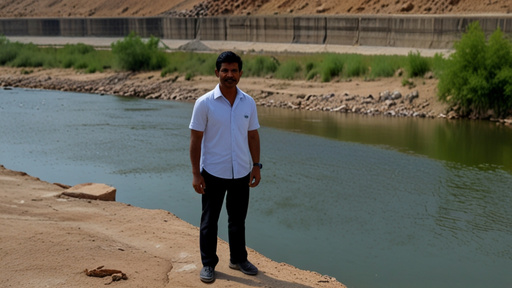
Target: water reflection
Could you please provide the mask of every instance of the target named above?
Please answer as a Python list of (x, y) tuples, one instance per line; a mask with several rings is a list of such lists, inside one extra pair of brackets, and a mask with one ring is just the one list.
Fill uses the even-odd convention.
[(483, 169), (504, 169), (512, 173), (512, 128), (487, 121), (467, 121), (463, 120), (451, 121), (441, 119), (397, 118), (381, 116), (366, 116), (350, 114), (307, 111), (296, 111), (281, 109), (259, 107), (260, 117), (264, 126), (320, 136), (345, 141), (381, 146), (403, 152), (426, 156), (433, 159), (454, 162)]

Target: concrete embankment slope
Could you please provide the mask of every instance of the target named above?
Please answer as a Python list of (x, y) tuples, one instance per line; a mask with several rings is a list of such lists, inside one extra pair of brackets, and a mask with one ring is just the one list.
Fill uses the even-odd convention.
[(454, 15), (444, 16), (420, 15), (408, 16), (404, 15), (328, 16), (243, 16), (192, 18), (152, 17), (112, 18), (0, 18), (0, 34), (8, 36), (82, 37), (124, 37), (133, 31), (142, 37), (154, 36), (161, 39), (176, 40), (228, 41), (245, 42), (329, 45), (402, 47), (434, 49), (449, 49), (461, 36), (470, 22), (479, 21), (485, 33), (490, 34), (499, 27), (506, 33), (512, 32), (512, 16), (505, 14), (498, 15)]

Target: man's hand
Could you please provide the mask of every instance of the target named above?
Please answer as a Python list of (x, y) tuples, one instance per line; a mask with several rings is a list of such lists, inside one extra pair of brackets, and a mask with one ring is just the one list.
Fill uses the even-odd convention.
[(205, 186), (205, 182), (203, 176), (200, 174), (194, 174), (193, 177), (193, 182), (192, 184), (195, 191), (199, 194), (203, 194), (205, 193), (204, 189), (206, 188)]
[(251, 173), (250, 178), (249, 187), (253, 188), (254, 187), (258, 186), (259, 183), (261, 179), (260, 170), (261, 169), (257, 166), (254, 166)]
[(190, 157), (192, 166), (193, 182), (192, 184), (195, 191), (200, 194), (204, 194), (205, 184), (204, 179), (201, 174), (200, 164), (201, 150), (201, 146), (203, 135), (203, 131), (198, 131), (191, 129), (190, 153)]

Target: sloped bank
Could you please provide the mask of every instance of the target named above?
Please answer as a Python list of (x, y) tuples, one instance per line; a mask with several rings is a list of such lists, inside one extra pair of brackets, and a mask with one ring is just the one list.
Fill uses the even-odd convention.
[[(168, 211), (157, 209), (146, 209), (119, 202), (71, 198), (61, 195), (64, 189), (61, 184), (49, 183), (21, 172), (13, 171), (0, 165), (0, 231), (2, 260), (0, 264), (0, 281), (3, 287), (64, 287), (68, 288), (101, 287), (110, 284), (115, 287), (131, 288), (140, 287), (166, 288), (183, 287), (207, 287), (198, 278), (201, 265), (198, 243), (198, 228), (180, 219)], [(346, 288), (334, 278), (311, 271), (301, 270), (288, 264), (276, 262), (249, 248), (249, 257), (260, 269), (259, 276), (249, 276), (228, 267), (229, 252), (228, 243), (220, 239), (218, 251), (221, 261), (217, 267), (218, 279), (210, 287), (240, 288), (261, 287), (300, 288), (312, 287), (335, 288)], [(128, 278), (114, 283), (112, 278), (88, 277), (83, 269), (93, 269), (101, 265), (108, 269), (121, 270)]]
[[(181, 101), (192, 101), (213, 88), (214, 83), (205, 87), (189, 81), (180, 81), (178, 76), (162, 78), (159, 76), (128, 72), (116, 73), (105, 73), (98, 75), (81, 74), (71, 78), (69, 74), (55, 74), (42, 70), (37, 73), (24, 74), (21, 69), (2, 68), (3, 72), (0, 78), (0, 87), (17, 87), (101, 94), (105, 94), (152, 99), (159, 99)], [(271, 89), (263, 84), (269, 80), (263, 78), (261, 87), (265, 86), (265, 88), (257, 89), (252, 88), (246, 89), (255, 99), (258, 105), (290, 109), (302, 109), (306, 110), (353, 113), (376, 115), (427, 117), (439, 117), (436, 111), (429, 109), (431, 105), (430, 100), (420, 99), (418, 90), (414, 90), (410, 93), (404, 95), (399, 91), (384, 90), (362, 95), (345, 90), (339, 91), (334, 86), (331, 90), (325, 88), (306, 94), (302, 90), (280, 92), (279, 89)], [(332, 92), (322, 93), (327, 90)], [(330, 84), (323, 84), (324, 87)]]

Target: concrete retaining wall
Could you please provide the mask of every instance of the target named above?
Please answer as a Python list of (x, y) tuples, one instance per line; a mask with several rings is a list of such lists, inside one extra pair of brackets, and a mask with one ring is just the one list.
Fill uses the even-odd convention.
[(142, 37), (153, 36), (164, 39), (194, 39), (220, 41), (231, 41), (285, 43), (377, 46), (443, 49), (452, 47), (454, 42), (458, 41), (470, 22), (478, 21), (488, 36), (499, 27), (506, 33), (512, 33), (512, 16), (506, 15), (494, 17), (486, 16), (417, 16), (387, 15), (385, 16), (253, 16), (186, 18), (151, 17), (141, 18), (64, 18), (57, 19), (15, 18), (0, 19), (0, 33), (7, 36), (96, 37), (124, 37), (133, 31)]

